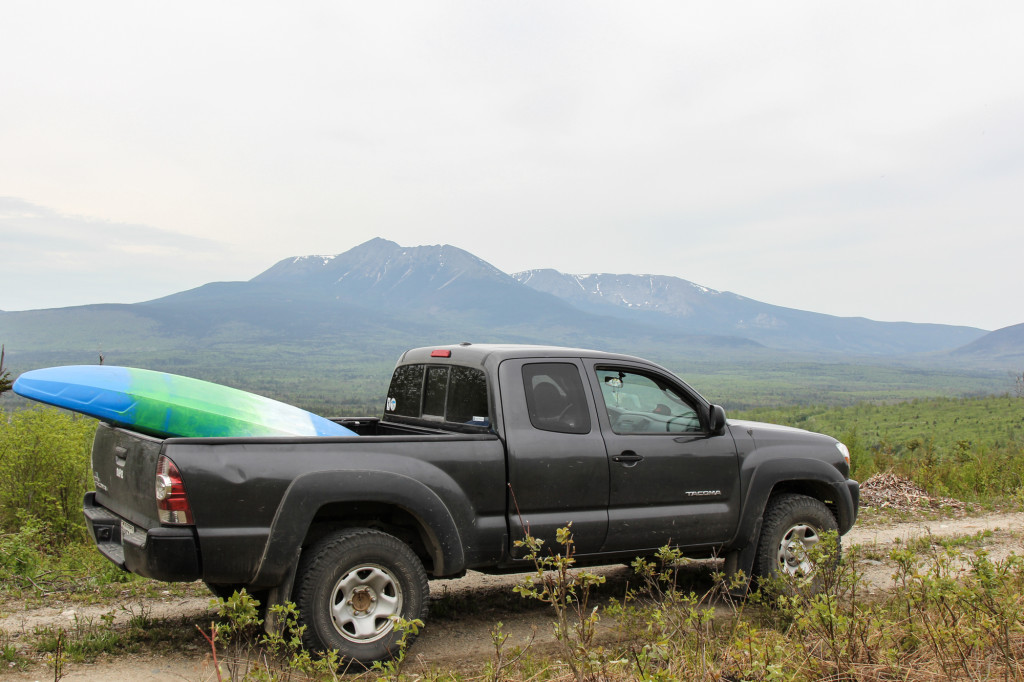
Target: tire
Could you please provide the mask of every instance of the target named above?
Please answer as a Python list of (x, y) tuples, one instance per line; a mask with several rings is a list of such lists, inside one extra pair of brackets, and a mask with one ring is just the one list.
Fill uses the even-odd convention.
[(311, 651), (337, 650), (346, 661), (353, 660), (365, 666), (395, 657), (400, 633), (395, 630), (392, 617), (399, 616), (407, 620), (426, 618), (429, 590), (426, 573), (420, 560), (406, 543), (386, 533), (368, 529), (346, 529), (326, 536), (304, 553), (299, 565), (294, 595), (300, 614), (300, 625), (307, 626), (302, 638), (305, 647)]
[[(812, 497), (796, 494), (781, 494), (770, 499), (765, 512), (753, 571), (759, 580), (802, 578), (812, 578), (816, 567), (807, 556), (807, 550), (817, 544), (823, 533), (838, 530), (838, 525), (834, 516), (822, 502)], [(836, 553), (829, 561), (838, 562), (840, 554), (840, 544), (837, 536)]]

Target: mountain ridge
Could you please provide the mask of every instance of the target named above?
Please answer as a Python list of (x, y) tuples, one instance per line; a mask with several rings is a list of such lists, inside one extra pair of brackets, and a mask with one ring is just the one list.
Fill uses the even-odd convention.
[(984, 330), (963, 326), (901, 322), (879, 322), (860, 317), (842, 317), (776, 306), (730, 292), (722, 292), (676, 277), (660, 275), (639, 275), (600, 273), (573, 275), (546, 269), (516, 272), (512, 276), (525, 285), (563, 298), (584, 310), (655, 323), (672, 329), (714, 334), (742, 336), (767, 346), (821, 351), (830, 350), (870, 353), (916, 353), (949, 350), (971, 342), (985, 334)]
[[(763, 358), (800, 352), (841, 359), (856, 354), (885, 360), (950, 352), (985, 337), (985, 330), (951, 325), (889, 322), (839, 317), (771, 305), (729, 292), (720, 292), (675, 276), (614, 274), (567, 275), (552, 269), (529, 270), (509, 275), (471, 253), (449, 245), (407, 247), (377, 237), (340, 254), (296, 256), (283, 259), (248, 281), (212, 283), (141, 303), (91, 306), (0, 313), (0, 325), (9, 352), (81, 353), (86, 349), (117, 349), (158, 354), (191, 347), (198, 353), (217, 348), (236, 357), (256, 357), (281, 344), (299, 354), (310, 348), (343, 352), (356, 348), (375, 357), (392, 357), (406, 346), (467, 340), (552, 343), (683, 357), (723, 357), (731, 353), (756, 353)], [(985, 362), (984, 345), (969, 358)]]

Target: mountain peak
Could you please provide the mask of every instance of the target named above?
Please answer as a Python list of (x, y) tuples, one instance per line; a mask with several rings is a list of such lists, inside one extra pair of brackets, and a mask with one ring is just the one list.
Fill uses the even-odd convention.
[(690, 315), (707, 297), (721, 295), (719, 292), (677, 277), (645, 274), (640, 275), (599, 273), (581, 274), (565, 274), (552, 269), (539, 269), (516, 273), (512, 276), (521, 283), (541, 291), (545, 291), (579, 304), (622, 306), (629, 309), (658, 311), (679, 316)]
[(486, 306), (485, 292), (501, 291), (507, 297), (509, 287), (520, 287), (511, 277), (473, 254), (451, 245), (437, 245), (406, 247), (382, 238), (375, 238), (335, 256), (303, 256), (284, 259), (251, 280), (258, 283), (285, 285), (316, 295), (357, 300), (401, 300), (406, 305), (437, 306), (437, 299), (474, 301), (473, 306)]

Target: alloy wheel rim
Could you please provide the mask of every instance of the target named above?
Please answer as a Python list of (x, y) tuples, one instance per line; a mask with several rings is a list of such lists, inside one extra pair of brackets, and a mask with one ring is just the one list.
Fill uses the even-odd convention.
[(812, 572), (814, 565), (810, 558), (810, 551), (818, 542), (820, 538), (816, 528), (807, 524), (794, 524), (784, 533), (778, 549), (777, 561), (781, 572), (796, 577), (807, 576)]

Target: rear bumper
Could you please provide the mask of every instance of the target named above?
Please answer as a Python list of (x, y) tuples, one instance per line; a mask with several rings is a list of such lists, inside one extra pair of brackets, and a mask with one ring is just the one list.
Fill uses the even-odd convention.
[(156, 527), (148, 529), (136, 527), (96, 502), (94, 491), (84, 495), (83, 511), (90, 536), (99, 550), (105, 557), (123, 570), (157, 580), (172, 582), (197, 580), (202, 576), (199, 546), (194, 527)]

